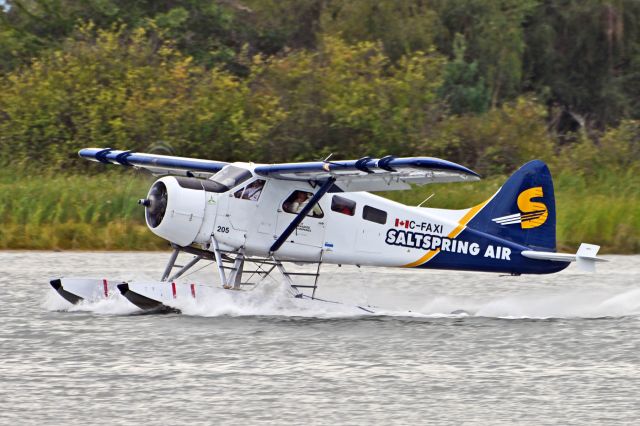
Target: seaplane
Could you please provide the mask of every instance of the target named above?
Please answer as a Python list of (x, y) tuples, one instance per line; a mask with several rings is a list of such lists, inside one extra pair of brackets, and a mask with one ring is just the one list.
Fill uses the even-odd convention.
[[(327, 302), (316, 295), (322, 264), (456, 270), (494, 273), (510, 275), (557, 273), (575, 261), (581, 270), (594, 272), (599, 246), (582, 243), (575, 254), (556, 252), (556, 213), (552, 176), (546, 164), (539, 160), (529, 162), (516, 171), (495, 194), (480, 204), (459, 210), (404, 205), (369, 192), (407, 190), (416, 185), (476, 181), (481, 176), (462, 165), (432, 157), (397, 158), (392, 156), (341, 161), (326, 159), (322, 161), (274, 164), (234, 163), (127, 151), (108, 148), (87, 148), (79, 151), (79, 157), (101, 163), (144, 169), (158, 177), (145, 198), (138, 201), (144, 209), (146, 224), (151, 232), (166, 240), (173, 250), (159, 281), (124, 281), (120, 279), (63, 277), (50, 280), (51, 287), (69, 303), (76, 304), (114, 297), (123, 297), (144, 312), (180, 312), (181, 301), (220, 297), (220, 292), (239, 294), (252, 290), (272, 274), (277, 275), (292, 297)], [(196, 283), (180, 278), (202, 260), (214, 266), (210, 282)], [(293, 270), (295, 265), (307, 265), (303, 272)], [(362, 306), (363, 311), (373, 312), (373, 308)], [(178, 256), (188, 259), (177, 264)]]

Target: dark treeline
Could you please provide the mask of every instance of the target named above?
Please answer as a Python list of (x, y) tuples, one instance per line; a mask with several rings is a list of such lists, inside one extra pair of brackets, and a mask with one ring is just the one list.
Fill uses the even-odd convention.
[(640, 2), (636, 0), (182, 0), (7, 0), (0, 15), (0, 162), (47, 164), (57, 167), (78, 169), (87, 166), (75, 160), (75, 150), (85, 146), (107, 146), (145, 151), (170, 150), (176, 154), (224, 160), (284, 161), (317, 159), (333, 152), (341, 158), (369, 155), (434, 155), (463, 163), (483, 173), (504, 173), (537, 156), (562, 168), (589, 170), (639, 166), (640, 160)]

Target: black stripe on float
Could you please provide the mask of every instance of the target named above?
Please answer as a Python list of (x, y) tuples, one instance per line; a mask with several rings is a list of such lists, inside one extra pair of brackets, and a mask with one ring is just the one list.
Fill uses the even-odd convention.
[(139, 308), (145, 311), (145, 313), (151, 313), (164, 314), (175, 313), (180, 314), (181, 312), (179, 309), (168, 306), (158, 301), (142, 295), (129, 289), (128, 283), (121, 283), (116, 286), (124, 297)]
[(54, 288), (59, 295), (72, 304), (76, 304), (85, 299), (64, 289), (62, 285), (61, 279), (55, 279), (50, 281), (51, 286)]

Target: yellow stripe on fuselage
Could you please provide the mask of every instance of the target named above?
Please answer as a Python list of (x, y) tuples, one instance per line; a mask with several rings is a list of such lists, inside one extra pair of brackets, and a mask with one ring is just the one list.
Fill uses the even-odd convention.
[[(458, 225), (446, 236), (449, 238), (454, 238), (458, 236), (466, 226), (469, 221), (494, 197), (491, 197), (485, 201), (469, 209), (469, 211), (459, 220)], [(404, 267), (413, 267), (421, 265), (425, 263), (434, 257), (440, 250), (439, 248), (435, 250), (430, 250), (425, 253), (422, 257), (415, 261), (402, 266)]]

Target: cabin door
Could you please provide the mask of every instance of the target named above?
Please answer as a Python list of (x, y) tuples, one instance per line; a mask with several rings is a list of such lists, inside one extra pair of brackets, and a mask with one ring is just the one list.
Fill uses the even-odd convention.
[(244, 186), (229, 193), (228, 198), (228, 215), (232, 227), (236, 230), (245, 232), (250, 229), (250, 225), (257, 219), (258, 204), (260, 199), (265, 185), (265, 180), (261, 179), (256, 179)]
[[(318, 204), (316, 205), (303, 220), (292, 233), (287, 240), (287, 242), (320, 248), (323, 247), (326, 229), (324, 213)], [(282, 234), (305, 206), (313, 194), (305, 190), (294, 190), (281, 202), (277, 212), (276, 227), (276, 233), (278, 236)]]

